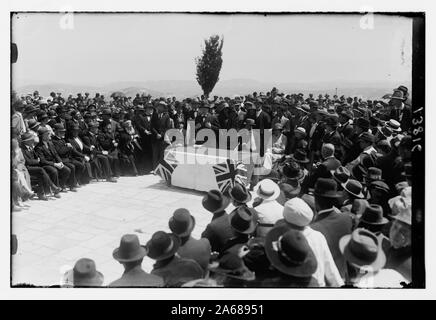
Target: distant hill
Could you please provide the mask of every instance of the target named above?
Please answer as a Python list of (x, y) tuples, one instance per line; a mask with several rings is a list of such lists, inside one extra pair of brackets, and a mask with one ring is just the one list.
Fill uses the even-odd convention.
[[(246, 95), (255, 91), (260, 92), (265, 92), (269, 91), (274, 87), (278, 88), (280, 92), (289, 93), (302, 93), (306, 95), (312, 93), (315, 95), (328, 93), (333, 96), (336, 92), (336, 87), (338, 95), (353, 96), (359, 96), (371, 99), (381, 98), (384, 94), (392, 92), (392, 90), (400, 85), (406, 85), (411, 92), (411, 86), (410, 82), (353, 82), (355, 83), (338, 81), (326, 82), (300, 83), (279, 83), (265, 82), (248, 79), (234, 79), (219, 81), (211, 95), (223, 96)], [(94, 86), (63, 84), (57, 83), (28, 85), (17, 88), (16, 90), (19, 95), (31, 93), (35, 90), (39, 91), (41, 95), (48, 96), (50, 92), (61, 92), (64, 97), (73, 94), (88, 92), (93, 95), (97, 92), (106, 96), (115, 91), (120, 91), (124, 93), (128, 96), (134, 97), (136, 93), (144, 93), (152, 95), (154, 97), (162, 97), (175, 96), (179, 98), (198, 96), (202, 94), (201, 88), (195, 80), (160, 80), (162, 81), (126, 82), (115, 82), (100, 86)]]

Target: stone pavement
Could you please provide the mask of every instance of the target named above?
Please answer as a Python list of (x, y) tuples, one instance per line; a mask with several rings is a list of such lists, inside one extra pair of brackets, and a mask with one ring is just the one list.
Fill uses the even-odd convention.
[[(107, 284), (121, 276), (124, 267), (112, 258), (112, 252), (119, 244), (121, 236), (128, 233), (137, 234), (142, 245), (146, 243), (155, 231), (162, 230), (169, 232), (168, 221), (175, 209), (182, 207), (187, 208), (196, 219), (196, 226), (192, 235), (198, 238), (211, 219), (211, 215), (201, 205), (203, 193), (179, 188), (169, 187), (157, 176), (148, 175), (137, 177), (120, 177), (118, 183), (100, 182), (93, 182), (81, 188), (76, 192), (62, 193), (62, 198), (45, 201), (37, 200), (26, 202), (31, 206), (26, 210), (12, 214), (12, 230), (18, 237), (18, 250), (16, 255), (12, 256), (12, 285), (25, 283), (41, 286), (58, 285), (64, 271), (72, 268), (76, 260), (83, 257), (92, 258), (96, 263), (97, 269), (102, 272), (105, 278), (104, 284)], [(145, 256), (142, 267), (147, 271), (151, 271), (154, 261)]]

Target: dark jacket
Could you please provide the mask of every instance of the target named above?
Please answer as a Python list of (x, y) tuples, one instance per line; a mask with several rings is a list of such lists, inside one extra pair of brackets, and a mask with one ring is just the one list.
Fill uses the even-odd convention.
[(175, 255), (170, 261), (163, 265), (161, 261), (155, 264), (151, 273), (151, 274), (159, 276), (164, 279), (164, 285), (167, 287), (178, 287), (187, 282), (198, 279), (202, 279), (204, 271), (196, 261), (189, 259), (181, 258)]
[(52, 141), (55, 148), (57, 152), (61, 158), (63, 162), (68, 162), (72, 158), (80, 158), (81, 154), (74, 149), (74, 148), (67, 147), (65, 139), (60, 138), (56, 136), (52, 136)]
[(344, 277), (346, 268), (345, 267), (345, 261), (339, 247), (339, 240), (345, 235), (351, 234), (353, 222), (351, 216), (333, 207), (318, 214), (314, 222), (309, 226), (313, 229), (322, 233), (325, 237), (331, 252), (336, 265), (342, 277)]
[(109, 284), (109, 287), (163, 287), (165, 281), (161, 277), (154, 275), (146, 273), (141, 267), (142, 266), (138, 266), (126, 272), (124, 272), (121, 278), (118, 279)]
[(232, 228), (231, 228), (229, 216), (226, 212), (220, 215), (215, 215), (212, 220), (207, 226), (200, 237), (204, 238), (208, 238), (211, 247), (212, 252), (221, 252), (225, 246), (228, 241), (236, 236), (236, 235)]
[(196, 239), (191, 237), (182, 245), (181, 245), (177, 252), (180, 257), (195, 260), (205, 271), (209, 263), (210, 258), (211, 254), (211, 247), (209, 242), (206, 238)]
[(271, 119), (269, 115), (264, 111), (261, 111), (261, 112), (257, 118), (256, 116), (255, 123), (255, 128), (263, 130), (264, 129), (271, 129)]
[(26, 146), (22, 146), (21, 148), (25, 161), (25, 165), (29, 167), (34, 166), (34, 167), (42, 165), (40, 163), (40, 161), (38, 161), (38, 157), (39, 157), (35, 149), (29, 150)]
[(36, 152), (40, 159), (40, 161), (41, 165), (45, 166), (46, 165), (54, 166), (54, 163), (58, 163), (63, 161), (62, 160), (56, 150), (54, 144), (53, 146), (53, 142), (49, 141), (48, 140), (47, 145), (46, 147), (42, 141), (36, 146)]

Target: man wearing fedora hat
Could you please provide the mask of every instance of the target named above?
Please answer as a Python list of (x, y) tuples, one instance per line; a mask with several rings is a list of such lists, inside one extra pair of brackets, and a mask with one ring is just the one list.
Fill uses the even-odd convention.
[(73, 269), (66, 272), (63, 277), (62, 281), (63, 283), (62, 287), (101, 287), (104, 281), (104, 277), (102, 273), (97, 270), (94, 260), (87, 258), (80, 258), (75, 264)]
[(253, 206), (257, 212), (257, 219), (258, 225), (256, 231), (256, 235), (259, 237), (264, 237), (267, 233), (274, 225), (278, 220), (282, 218), (282, 214), (283, 206), (276, 201), (280, 195), (280, 188), (275, 182), (270, 179), (264, 179), (259, 182), (254, 188), (253, 190), (256, 195)]
[(346, 262), (347, 269), (346, 276), (346, 284), (361, 288), (392, 288), (394, 287), (401, 288), (403, 283), (407, 280), (398, 272), (392, 269), (384, 269), (386, 262), (386, 256), (380, 243), (380, 239), (375, 234), (368, 230), (360, 228), (356, 228), (351, 234), (345, 235), (340, 239), (339, 244), (340, 250), (343, 255)]
[(71, 171), (70, 175), (73, 182), (74, 187), (80, 187), (79, 181), (84, 181), (85, 169), (85, 165), (80, 161), (74, 159), (73, 156), (78, 156), (78, 153), (70, 143), (65, 141), (65, 134), (66, 130), (61, 123), (57, 123), (54, 127), (54, 131), (55, 133), (52, 137), (52, 141), (56, 151), (59, 155), (62, 161)]
[(261, 282), (262, 287), (318, 287), (319, 285), (313, 275), (316, 271), (318, 266), (316, 258), (307, 240), (301, 231), (290, 229), (285, 226), (277, 226), (270, 230), (266, 236), (265, 241), (265, 253), (271, 265), (275, 272), (270, 275)]
[(283, 218), (276, 223), (275, 226), (285, 226), (291, 229), (301, 231), (306, 238), (315, 255), (318, 266), (313, 276), (321, 287), (327, 286), (332, 287), (339, 287), (343, 285), (343, 281), (340, 275), (332, 256), (326, 240), (323, 234), (318, 231), (312, 229), (310, 225), (312, 222), (314, 215), (313, 211), (305, 201), (300, 198), (293, 198), (285, 203), (283, 211)]
[(318, 178), (322, 177), (323, 178), (328, 178), (332, 177), (331, 172), (334, 171), (341, 166), (341, 162), (335, 157), (335, 146), (330, 143), (324, 143), (321, 148), (321, 157), (323, 161), (316, 168), (311, 174), (308, 179), (308, 187), (313, 187)]
[(47, 128), (40, 128), (38, 132), (40, 138), (40, 142), (35, 148), (36, 153), (40, 159), (41, 164), (49, 175), (51, 179), (57, 186), (62, 188), (64, 191), (67, 183), (71, 191), (76, 191), (74, 184), (74, 177), (70, 177), (71, 171), (68, 167), (63, 164), (62, 160), (57, 152), (53, 143), (50, 139), (50, 134)]
[(147, 273), (141, 267), (144, 257), (147, 256), (148, 251), (145, 247), (140, 245), (138, 237), (132, 234), (127, 234), (121, 238), (119, 247), (113, 251), (113, 258), (123, 265), (125, 270), (121, 278), (110, 283), (108, 287), (161, 287), (165, 284), (161, 277)]
[(232, 205), (236, 208), (240, 206), (247, 206), (247, 203), (251, 201), (252, 197), (252, 196), (248, 189), (243, 184), (236, 182), (234, 186), (229, 189), (228, 194), (229, 196), (232, 201)]
[(390, 118), (396, 120), (401, 124), (401, 128), (406, 132), (411, 128), (412, 124), (412, 115), (411, 108), (405, 105), (405, 100), (407, 99), (404, 94), (404, 91), (400, 90), (395, 90), (391, 97), (390, 104), (392, 107), (390, 114)]
[(169, 227), (172, 232), (180, 238), (180, 246), (177, 253), (180, 257), (194, 260), (206, 271), (209, 264), (211, 253), (211, 247), (209, 241), (205, 238), (198, 239), (193, 238), (191, 234), (195, 226), (195, 219), (187, 209), (181, 208), (174, 211), (173, 215), (169, 221)]
[(230, 213), (229, 217), (231, 226), (235, 233), (235, 236), (227, 241), (222, 250), (222, 252), (228, 251), (233, 252), (235, 248), (242, 244), (246, 244), (250, 238), (256, 230), (257, 224), (257, 211), (251, 208), (245, 206), (241, 206), (236, 208)]
[(180, 257), (177, 252), (180, 247), (180, 239), (177, 235), (158, 231), (153, 234), (151, 239), (147, 242), (146, 247), (148, 250), (148, 257), (156, 261), (151, 272), (151, 274), (159, 276), (164, 279), (164, 286), (169, 287), (175, 287), (180, 286), (186, 282), (198, 279), (203, 278), (204, 271), (198, 263), (194, 260)]
[(166, 136), (165, 135), (166, 131), (174, 127), (174, 123), (170, 117), (168, 113), (168, 107), (166, 103), (161, 100), (157, 105), (157, 112), (152, 115), (154, 115), (151, 120), (152, 144), (152, 165), (153, 169), (155, 169), (164, 156), (164, 151), (170, 142), (165, 140)]
[(229, 216), (225, 210), (230, 203), (230, 199), (224, 195), (218, 190), (211, 190), (203, 197), (202, 204), (205, 209), (213, 214), (211, 222), (207, 225), (205, 230), (202, 232), (201, 237), (209, 240), (212, 252), (216, 252), (220, 253), (229, 239), (235, 237), (235, 233), (231, 226)]
[(47, 172), (44, 168), (42, 164), (38, 155), (35, 150), (35, 143), (33, 137), (33, 135), (28, 132), (22, 135), (21, 140), (21, 147), (27, 169), (31, 177), (31, 180), (35, 180), (37, 183), (37, 192), (39, 199), (43, 200), (47, 200), (46, 194), (47, 195), (53, 192), (54, 197), (60, 198), (59, 193), (61, 190), (51, 179)]
[(364, 228), (372, 232), (377, 235), (381, 234), (385, 226), (389, 223), (388, 219), (384, 217), (383, 209), (380, 205), (374, 204), (369, 204), (366, 208), (359, 220), (358, 228)]
[(153, 169), (152, 166), (152, 119), (155, 112), (153, 105), (150, 103), (148, 103), (144, 106), (140, 103), (136, 108), (134, 117), (132, 121), (140, 137), (140, 143), (142, 150), (139, 155), (138, 168), (139, 172), (148, 173)]
[(118, 182), (113, 176), (112, 168), (111, 163), (112, 158), (108, 157), (108, 151), (103, 150), (98, 139), (99, 126), (98, 122), (89, 122), (89, 130), (87, 134), (82, 137), (84, 145), (86, 146), (86, 150), (89, 150), (89, 154), (96, 158), (99, 163), (99, 167), (102, 168), (103, 174), (105, 175), (106, 181), (111, 182)]
[(341, 205), (340, 200), (341, 195), (337, 190), (337, 183), (334, 179), (319, 178), (315, 185), (314, 194), (317, 213), (311, 227), (324, 235), (326, 239), (334, 260), (339, 271), (342, 277), (345, 273), (345, 266), (344, 261), (338, 246), (339, 240), (343, 235), (351, 233), (352, 227), (352, 218), (338, 209)]

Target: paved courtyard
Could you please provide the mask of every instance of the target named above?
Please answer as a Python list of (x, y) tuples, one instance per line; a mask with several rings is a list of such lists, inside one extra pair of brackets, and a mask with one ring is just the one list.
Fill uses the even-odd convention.
[[(212, 216), (201, 206), (202, 193), (185, 189), (168, 187), (158, 176), (148, 175), (137, 177), (120, 177), (118, 183), (94, 182), (81, 188), (76, 192), (62, 193), (62, 199), (43, 201), (36, 200), (28, 202), (31, 206), (26, 210), (12, 214), (12, 230), (18, 237), (18, 253), (12, 257), (12, 285), (25, 283), (41, 286), (58, 285), (64, 271), (72, 267), (77, 259), (84, 257), (93, 259), (96, 263), (97, 269), (103, 273), (105, 278), (104, 285), (120, 277), (124, 268), (112, 258), (112, 252), (119, 244), (121, 236), (128, 233), (137, 234), (142, 244), (146, 243), (155, 231), (162, 230), (169, 232), (168, 221), (174, 210), (181, 207), (187, 208), (196, 219), (196, 226), (193, 232), (193, 237), (199, 237)], [(146, 271), (151, 271), (153, 260), (146, 257), (142, 265)]]

